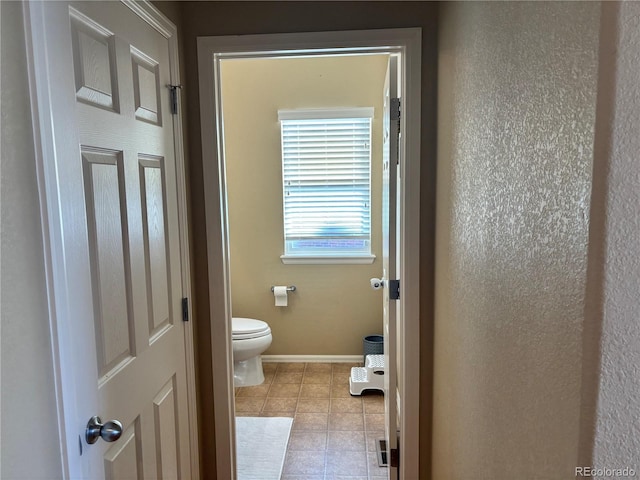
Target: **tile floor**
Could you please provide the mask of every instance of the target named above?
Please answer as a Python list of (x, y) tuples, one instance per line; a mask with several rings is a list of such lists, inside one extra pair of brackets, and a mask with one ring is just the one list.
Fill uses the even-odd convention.
[(274, 416), (293, 417), (294, 421), (284, 465), (282, 480), (370, 480), (387, 478), (387, 468), (378, 466), (375, 445), (375, 440), (384, 438), (384, 406), (382, 393), (373, 392), (354, 397), (349, 394), (349, 382), (350, 368), (356, 364), (334, 363), (264, 363), (265, 383), (258, 386), (236, 388), (236, 415), (241, 416)]

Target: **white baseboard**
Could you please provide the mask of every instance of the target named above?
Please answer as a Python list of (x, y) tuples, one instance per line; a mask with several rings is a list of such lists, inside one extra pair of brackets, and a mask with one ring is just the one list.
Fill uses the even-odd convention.
[(263, 362), (276, 362), (299, 363), (362, 363), (363, 359), (363, 355), (262, 355)]

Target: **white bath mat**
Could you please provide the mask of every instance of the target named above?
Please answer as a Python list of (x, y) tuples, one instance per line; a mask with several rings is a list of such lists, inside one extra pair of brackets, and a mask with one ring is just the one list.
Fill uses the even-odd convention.
[(280, 480), (291, 429), (294, 418), (274, 417), (236, 417), (236, 443), (238, 480)]

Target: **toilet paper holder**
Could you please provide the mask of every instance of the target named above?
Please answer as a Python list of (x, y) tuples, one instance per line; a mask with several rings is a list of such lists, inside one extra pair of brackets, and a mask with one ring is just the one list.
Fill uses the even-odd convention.
[[(293, 286), (287, 286), (286, 290), (289, 292), (293, 292), (296, 291), (296, 287), (295, 285)], [(271, 286), (271, 291), (273, 292), (274, 290), (274, 286)]]

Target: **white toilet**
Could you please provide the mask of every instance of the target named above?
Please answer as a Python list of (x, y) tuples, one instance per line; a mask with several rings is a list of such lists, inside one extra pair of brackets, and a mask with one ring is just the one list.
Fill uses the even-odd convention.
[(261, 358), (261, 354), (269, 347), (272, 342), (271, 330), (267, 323), (263, 321), (249, 318), (232, 317), (232, 342), (234, 365), (234, 385), (237, 387), (258, 385), (264, 383), (264, 377)]

